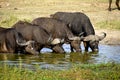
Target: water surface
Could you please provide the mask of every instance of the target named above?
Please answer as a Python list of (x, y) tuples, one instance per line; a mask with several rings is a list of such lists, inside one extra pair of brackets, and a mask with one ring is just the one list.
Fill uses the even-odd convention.
[(81, 53), (70, 53), (70, 46), (67, 44), (66, 44), (63, 46), (66, 52), (67, 52), (66, 54), (62, 54), (58, 53), (59, 54), (51, 53), (52, 50), (45, 48), (41, 51), (41, 54), (37, 55), (33, 55), (17, 54), (0, 54), (0, 63), (4, 64), (5, 63), (6, 63), (11, 66), (17, 66), (21, 65), (24, 68), (32, 69), (33, 71), (37, 66), (37, 68), (46, 69), (62, 70), (71, 68), (71, 65), (74, 64), (88, 64), (86, 63), (93, 64), (106, 63), (111, 62), (120, 63), (120, 46), (108, 45), (99, 45), (99, 52), (97, 53), (92, 53), (90, 49), (89, 52), (84, 52), (84, 48), (82, 45), (82, 48), (83, 52)]

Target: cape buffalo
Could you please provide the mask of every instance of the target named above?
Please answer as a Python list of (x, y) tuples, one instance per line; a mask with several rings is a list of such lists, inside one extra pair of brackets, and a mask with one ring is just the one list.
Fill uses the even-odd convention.
[(30, 23), (22, 21), (18, 21), (17, 23), (12, 26), (13, 27), (20, 33), (21, 33), (24, 39), (27, 40), (31, 40), (35, 41), (34, 48), (38, 53), (43, 47), (49, 47), (56, 51), (60, 52), (61, 54), (63, 51), (64, 50), (58, 47), (60, 46), (54, 46), (54, 45), (59, 43), (57, 37), (56, 39), (54, 38), (44, 29), (43, 28), (36, 25), (34, 25)]
[(25, 40), (20, 36), (19, 35), (15, 29), (13, 28), (4, 28), (0, 27), (0, 53), (17, 53), (19, 49), (28, 45), (31, 44), (31, 41), (25, 42), (27, 41), (23, 41)]
[(79, 36), (81, 32), (82, 34), (83, 32), (83, 38), (85, 49), (85, 51), (88, 51), (89, 46), (92, 50), (93, 51), (98, 51), (98, 45), (99, 41), (105, 38), (106, 34), (107, 33), (103, 33), (103, 34), (104, 35), (100, 36), (95, 35), (95, 32), (93, 27), (91, 23), (89, 18), (88, 17), (88, 16), (83, 13), (79, 12), (72, 12), (74, 13), (68, 12), (56, 12), (56, 13), (51, 15), (51, 17), (55, 19), (60, 20), (66, 23), (66, 25), (69, 25), (69, 27), (73, 33), (74, 35)]
[(76, 52), (80, 52), (81, 50), (78, 44), (80, 43), (80, 38), (79, 37), (75, 37), (71, 31), (66, 25), (66, 24), (58, 20), (50, 18), (44, 17), (39, 17), (41, 18), (37, 18), (32, 21), (32, 24), (35, 24), (40, 26), (50, 33), (51, 34), (53, 38), (57, 38), (60, 40), (57, 42), (61, 42), (62, 43), (55, 45), (58, 46), (58, 45), (61, 46), (62, 49), (62, 44), (66, 42), (69, 42), (73, 48), (74, 48)]
[[(111, 11), (112, 9), (111, 8), (112, 0), (109, 0), (109, 6), (108, 10)], [(119, 2), (120, 0), (116, 0), (116, 2), (115, 2), (117, 6), (118, 10), (120, 10)]]

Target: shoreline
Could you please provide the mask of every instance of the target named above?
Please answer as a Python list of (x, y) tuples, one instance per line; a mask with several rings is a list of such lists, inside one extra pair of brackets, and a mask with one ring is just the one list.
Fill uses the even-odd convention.
[(100, 29), (96, 29), (95, 31), (96, 35), (102, 33), (100, 32), (104, 32), (108, 35), (104, 38), (106, 39), (103, 39), (101, 42), (100, 40), (100, 44), (111, 45), (120, 45), (120, 30), (114, 30)]

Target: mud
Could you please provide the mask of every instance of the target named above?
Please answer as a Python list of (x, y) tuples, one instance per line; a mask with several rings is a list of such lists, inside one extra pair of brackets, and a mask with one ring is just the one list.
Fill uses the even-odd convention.
[(120, 45), (120, 30), (109, 30), (101, 29), (99, 30), (95, 30), (96, 34), (100, 34), (102, 32), (106, 32), (107, 35), (105, 39), (100, 42), (100, 44), (113, 45)]

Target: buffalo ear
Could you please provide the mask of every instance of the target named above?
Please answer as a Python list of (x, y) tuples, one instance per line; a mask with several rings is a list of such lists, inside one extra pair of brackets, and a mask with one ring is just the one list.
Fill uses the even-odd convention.
[(17, 44), (21, 46), (25, 46), (30, 44), (35, 43), (35, 41), (31, 41), (31, 40), (23, 42), (19, 42), (18, 38), (16, 41)]

